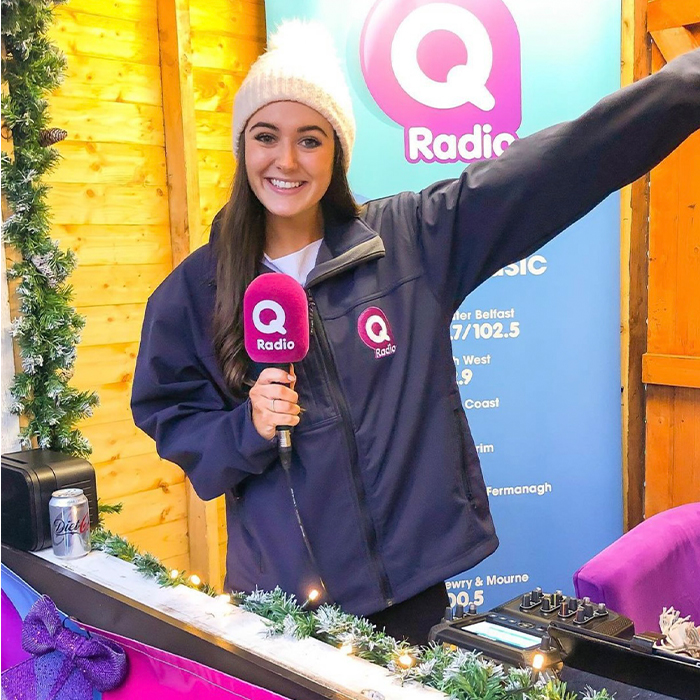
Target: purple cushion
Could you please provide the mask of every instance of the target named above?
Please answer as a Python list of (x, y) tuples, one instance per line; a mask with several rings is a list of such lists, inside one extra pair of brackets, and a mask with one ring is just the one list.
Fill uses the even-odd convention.
[(581, 567), (574, 575), (574, 587), (578, 597), (589, 596), (593, 602), (603, 602), (611, 609), (632, 619), (637, 632), (659, 631), (659, 617), (664, 607), (674, 607), (684, 616), (689, 616), (696, 625), (700, 625), (700, 503), (693, 503), (674, 508), (657, 514), (632, 529)]

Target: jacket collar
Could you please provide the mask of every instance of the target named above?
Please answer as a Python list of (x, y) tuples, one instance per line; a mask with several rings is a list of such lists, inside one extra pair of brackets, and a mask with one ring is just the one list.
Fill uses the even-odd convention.
[(361, 218), (357, 217), (347, 222), (327, 221), (324, 234), (324, 239), (320, 247), (315, 266), (307, 278), (306, 287), (311, 287), (340, 273), (345, 272), (365, 262), (385, 256), (385, 248), (382, 240), (376, 231), (370, 228)]
[[(341, 222), (331, 219), (326, 220), (323, 242), (320, 247), (315, 266), (307, 278), (306, 287), (310, 287), (343, 272), (347, 271), (365, 262), (384, 257), (385, 253), (384, 243), (378, 233), (366, 224), (362, 218), (357, 217), (345, 222)], [(210, 247), (214, 247), (216, 238), (219, 234), (218, 214), (212, 225), (210, 240)], [(215, 256), (211, 255), (210, 260), (211, 266), (210, 270), (211, 282), (215, 287), (216, 271)], [(260, 269), (267, 272), (271, 271), (261, 262)]]

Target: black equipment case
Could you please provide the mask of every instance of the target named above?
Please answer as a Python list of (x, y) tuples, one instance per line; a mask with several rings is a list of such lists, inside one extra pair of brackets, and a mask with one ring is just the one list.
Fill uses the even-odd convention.
[(2, 543), (27, 551), (40, 550), (51, 546), (51, 536), (49, 516), (49, 502), (54, 491), (66, 488), (81, 488), (88, 500), (91, 526), (97, 525), (97, 496), (95, 472), (93, 466), (86, 460), (47, 450), (35, 449), (4, 454), (1, 458), (2, 530)]

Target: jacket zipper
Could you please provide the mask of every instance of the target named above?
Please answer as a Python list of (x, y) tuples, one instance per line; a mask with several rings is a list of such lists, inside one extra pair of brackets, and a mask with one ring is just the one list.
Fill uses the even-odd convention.
[(377, 535), (375, 526), (370, 515), (367, 510), (365, 489), (359, 471), (357, 446), (353, 432), (351, 428), (352, 422), (350, 411), (342, 391), (338, 374), (330, 350), (330, 345), (326, 335), (311, 292), (307, 289), (309, 308), (310, 336), (316, 335), (320, 344), (322, 363), (331, 380), (329, 384), (334, 400), (340, 412), (344, 432), (350, 453), (351, 472), (359, 507), (364, 534), (371, 561), (375, 571), (383, 597), (387, 607), (393, 606), (393, 595), (388, 577), (377, 551)]

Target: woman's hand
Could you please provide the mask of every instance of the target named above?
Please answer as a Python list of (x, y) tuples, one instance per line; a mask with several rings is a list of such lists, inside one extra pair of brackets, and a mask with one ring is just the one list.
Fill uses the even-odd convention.
[(290, 373), (278, 368), (268, 368), (263, 370), (249, 393), (252, 409), (252, 419), (257, 432), (268, 441), (274, 437), (277, 425), (294, 427), (299, 423), (301, 410), (298, 404), (298, 394), (294, 390), (296, 379), (293, 368), (290, 364)]

